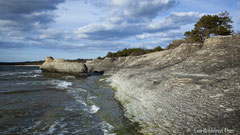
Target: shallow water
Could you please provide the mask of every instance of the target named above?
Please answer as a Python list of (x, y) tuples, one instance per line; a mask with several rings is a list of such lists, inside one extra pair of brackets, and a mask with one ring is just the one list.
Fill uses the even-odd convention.
[(122, 134), (126, 135), (131, 134), (137, 134), (131, 129), (133, 127), (123, 115), (123, 111), (121, 105), (113, 98), (114, 92), (106, 82), (102, 82), (98, 81), (105, 76), (91, 76), (87, 78), (76, 78), (69, 76), (60, 76), (52, 78), (52, 75), (43, 75), (38, 67), (3, 66), (0, 66), (0, 134), (34, 134), (38, 135), (53, 134), (87, 134), (92, 135), (115, 134)]

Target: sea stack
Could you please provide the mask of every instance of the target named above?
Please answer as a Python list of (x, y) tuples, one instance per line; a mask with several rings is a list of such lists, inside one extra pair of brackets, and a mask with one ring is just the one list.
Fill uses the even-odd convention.
[(44, 72), (61, 73), (72, 74), (76, 75), (85, 76), (87, 75), (87, 71), (88, 71), (87, 67), (84, 63), (74, 62), (70, 62), (66, 61), (63, 59), (54, 59), (53, 57), (47, 56), (45, 61), (40, 67), (40, 69)]

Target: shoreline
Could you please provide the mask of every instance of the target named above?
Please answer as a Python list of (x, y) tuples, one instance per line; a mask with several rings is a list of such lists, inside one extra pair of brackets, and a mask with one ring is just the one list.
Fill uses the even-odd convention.
[(101, 79), (99, 80), (100, 82), (105, 81), (110, 84), (108, 84), (114, 92), (114, 96), (113, 94), (115, 100), (119, 103), (123, 112), (124, 119), (126, 119), (126, 123), (131, 127), (127, 127), (128, 130), (135, 135), (145, 135), (141, 132), (143, 129), (143, 127), (142, 127), (140, 122), (135, 121), (132, 119), (131, 118), (131, 117), (126, 116), (126, 109), (124, 105), (124, 102), (123, 102), (116, 97), (116, 94), (118, 90), (117, 88), (112, 86), (112, 82), (111, 79), (112, 75), (105, 75), (106, 77), (105, 76), (103, 80)]
[(113, 76), (110, 77), (106, 80), (111, 84), (108, 86), (112, 87), (112, 88), (114, 91), (114, 99), (122, 106), (124, 114), (124, 116), (127, 120), (129, 124), (133, 127), (134, 131), (138, 134), (136, 135), (144, 135), (144, 133), (142, 132), (144, 129), (144, 124), (142, 122), (134, 120), (132, 115), (128, 113), (126, 109), (127, 109), (126, 105), (127, 101), (125, 103), (124, 101), (119, 99), (118, 97), (118, 93), (116, 92), (119, 92), (120, 87), (116, 87), (116, 82), (114, 86), (113, 84), (113, 81), (111, 81), (111, 77)]
[[(119, 83), (118, 81), (113, 79), (113, 76), (110, 76), (107, 81), (110, 82), (110, 85), (115, 92), (114, 94), (114, 98), (120, 103), (123, 108), (124, 112), (124, 117), (126, 117), (130, 122), (131, 123), (135, 123), (137, 126), (137, 133), (142, 134), (140, 135), (150, 134), (148, 135), (153, 135), (157, 134), (157, 132), (153, 130), (153, 126), (152, 124), (145, 121), (142, 121), (135, 118), (139, 116), (136, 114), (140, 113), (144, 113), (139, 111), (137, 113), (135, 112), (135, 115), (132, 111), (132, 108), (141, 108), (141, 104), (139, 107), (138, 105), (140, 104), (140, 100), (137, 99), (132, 96), (125, 94), (125, 92), (124, 92), (129, 85), (125, 84), (124, 85), (120, 85), (120, 81)], [(134, 107), (128, 105), (132, 102), (132, 103), (135, 102), (134, 105)], [(124, 86), (125, 88), (122, 87)]]

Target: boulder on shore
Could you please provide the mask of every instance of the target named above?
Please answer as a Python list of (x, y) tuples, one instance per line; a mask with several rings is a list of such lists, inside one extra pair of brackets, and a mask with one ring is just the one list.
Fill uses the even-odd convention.
[(52, 57), (47, 56), (45, 61), (40, 67), (40, 69), (44, 72), (50, 72), (63, 73), (72, 74), (76, 75), (85, 76), (87, 75), (87, 71), (88, 71), (87, 67), (84, 63), (74, 62), (70, 62), (66, 61), (63, 59), (55, 59)]

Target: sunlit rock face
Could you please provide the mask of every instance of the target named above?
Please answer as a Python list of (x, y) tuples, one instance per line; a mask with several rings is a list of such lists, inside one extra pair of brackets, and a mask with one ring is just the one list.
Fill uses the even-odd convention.
[(49, 63), (53, 61), (54, 60), (53, 57), (49, 56), (47, 56), (45, 62), (45, 63)]
[(66, 61), (63, 59), (54, 59), (51, 57), (47, 57), (45, 61), (40, 67), (40, 69), (44, 72), (49, 72), (64, 73), (80, 75), (85, 75), (83, 76), (87, 75), (87, 70), (88, 70), (85, 64), (84, 63), (74, 62), (70, 62)]
[(111, 64), (117, 66), (116, 70), (110, 80), (112, 86), (118, 90), (115, 94), (116, 99), (122, 103), (126, 110), (125, 115), (132, 120), (139, 123), (143, 127), (142, 132), (146, 134), (170, 134), (204, 134), (204, 129), (212, 129), (212, 131), (208, 130), (208, 134), (214, 132), (223, 131), (223, 134), (240, 134), (240, 123), (239, 119), (240, 115), (240, 82), (240, 36), (222, 36), (220, 37), (214, 37), (207, 39), (203, 45), (193, 44), (182, 44), (177, 48), (160, 52), (148, 54), (136, 57), (126, 57), (120, 64), (116, 64), (118, 59)]

